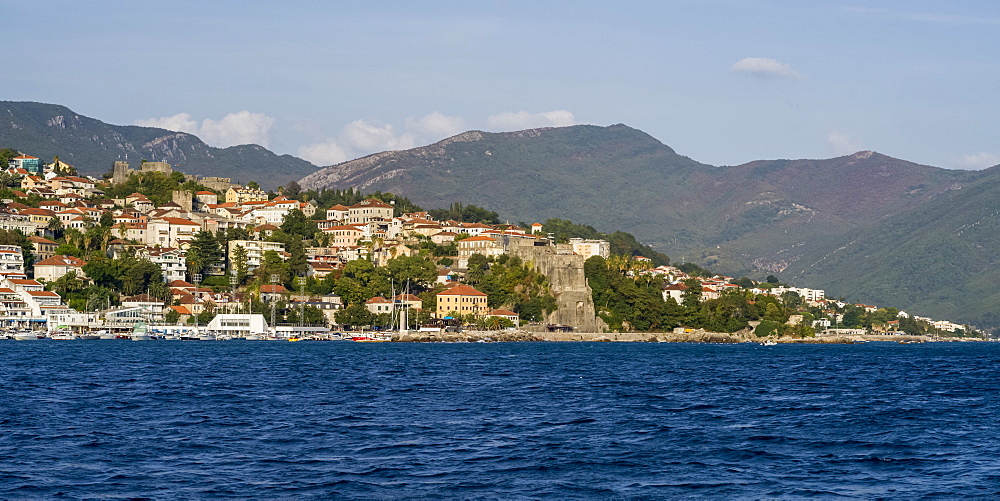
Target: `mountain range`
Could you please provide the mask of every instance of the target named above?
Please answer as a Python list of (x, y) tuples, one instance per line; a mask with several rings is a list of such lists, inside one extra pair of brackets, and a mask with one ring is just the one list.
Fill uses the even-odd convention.
[(604, 127), (587, 125), (497, 133), (469, 131), (425, 147), (378, 153), (318, 170), (298, 182), (305, 189), (354, 187), (402, 194), (418, 204), (434, 207), (453, 201), (477, 204), (496, 211), (513, 222), (534, 222), (557, 217), (594, 226), (601, 231), (625, 230), (677, 261), (692, 262), (725, 273), (760, 278), (771, 273), (797, 285), (827, 289), (831, 296), (913, 310), (912, 313), (977, 324), (982, 327), (999, 326), (997, 281), (999, 232), (987, 230), (1000, 223), (1000, 166), (982, 171), (949, 170), (905, 161), (870, 151), (823, 160), (761, 160), (735, 166), (711, 166), (684, 156), (643, 132), (621, 124)]
[(212, 148), (193, 135), (148, 127), (110, 125), (58, 105), (27, 102), (0, 102), (0, 147), (9, 147), (48, 160), (57, 155), (85, 174), (101, 175), (118, 159), (137, 164), (143, 159), (169, 162), (185, 173), (232, 178), (236, 182), (256, 181), (268, 189), (297, 180), (304, 189), (347, 188), (398, 193), (427, 208), (443, 207), (454, 201), (493, 209), (512, 222), (534, 222), (552, 218), (568, 219), (605, 231), (626, 230), (678, 262), (692, 262), (730, 275), (762, 278), (770, 273), (793, 285), (824, 288), (831, 297), (899, 307), (916, 314), (1000, 328), (1000, 234), (1000, 166), (980, 171), (949, 170), (905, 161), (869, 151), (822, 160), (761, 160), (735, 166), (711, 166), (683, 156), (646, 133), (621, 124), (604, 127), (585, 125), (496, 133), (469, 131), (424, 147), (378, 153), (321, 169), (301, 158), (275, 154), (258, 145)]
[(64, 106), (43, 103), (0, 101), (0, 147), (9, 147), (40, 158), (48, 163), (55, 156), (77, 168), (80, 173), (98, 176), (109, 171), (114, 161), (126, 160), (135, 168), (143, 160), (168, 162), (184, 173), (208, 176), (228, 177), (237, 183), (256, 181), (267, 190), (298, 179), (317, 170), (317, 166), (291, 155), (278, 155), (259, 145), (250, 144), (221, 148), (210, 147), (194, 135), (150, 127), (112, 125), (76, 113)]

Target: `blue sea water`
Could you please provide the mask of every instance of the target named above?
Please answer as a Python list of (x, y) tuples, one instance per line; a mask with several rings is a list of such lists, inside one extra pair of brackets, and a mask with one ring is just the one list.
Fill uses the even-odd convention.
[(634, 343), (415, 344), (326, 342), (273, 343), (255, 342), (0, 341), (0, 499), (405, 498), (569, 499), (574, 498), (943, 498), (1000, 496), (1000, 379), (997, 374), (1000, 344), (975, 343), (758, 346)]

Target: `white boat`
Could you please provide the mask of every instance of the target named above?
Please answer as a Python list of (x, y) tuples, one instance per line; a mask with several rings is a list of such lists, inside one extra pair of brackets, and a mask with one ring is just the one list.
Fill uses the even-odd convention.
[(766, 341), (761, 343), (761, 345), (766, 346), (774, 346), (778, 344), (776, 341), (772, 340), (768, 340)]
[(54, 340), (77, 340), (81, 338), (71, 332), (57, 332), (52, 334), (51, 334), (50, 338)]
[(36, 340), (40, 339), (37, 334), (31, 331), (20, 331), (13, 334), (13, 339), (18, 340), (24, 341), (29, 340)]
[(150, 335), (147, 324), (140, 323), (135, 326), (131, 334), (131, 340), (136, 341), (148, 341), (153, 340), (153, 337)]

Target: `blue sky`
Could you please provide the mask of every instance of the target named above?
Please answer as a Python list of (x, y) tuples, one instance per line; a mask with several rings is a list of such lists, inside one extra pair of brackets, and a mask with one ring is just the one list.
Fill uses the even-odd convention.
[(216, 147), (253, 142), (325, 165), (377, 151), (423, 145), (468, 129), (499, 131), (551, 125), (622, 123), (643, 130), (685, 155), (714, 165), (734, 165), (757, 159), (830, 157), (868, 149), (915, 162), (950, 168), (981, 168), (1000, 163), (1000, 98), (1000, 2), (691, 0), (631, 1), (337, 2), (174, 1), (168, 2), (37, 2), (0, 0), (6, 30), (0, 60), (4, 68), (1, 99), (55, 103), (108, 123), (155, 125), (193, 133)]

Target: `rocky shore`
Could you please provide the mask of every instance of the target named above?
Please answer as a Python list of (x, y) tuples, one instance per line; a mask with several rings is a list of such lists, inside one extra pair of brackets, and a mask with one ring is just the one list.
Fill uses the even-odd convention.
[(906, 343), (942, 342), (955, 341), (983, 341), (978, 339), (966, 338), (935, 338), (927, 336), (897, 336), (875, 335), (827, 336), (805, 338), (782, 337), (764, 338), (757, 337), (747, 330), (734, 333), (720, 333), (697, 330), (683, 332), (607, 333), (563, 332), (531, 332), (523, 330), (481, 331), (467, 330), (459, 333), (449, 332), (410, 332), (406, 334), (393, 334), (392, 342), (519, 342), (540, 341), (563, 342), (660, 342), (683, 343), (757, 343), (772, 342), (780, 344), (852, 344), (876, 341)]

